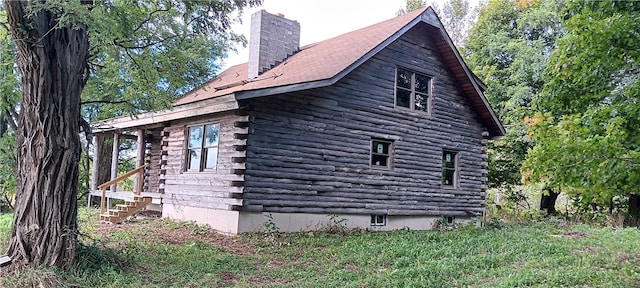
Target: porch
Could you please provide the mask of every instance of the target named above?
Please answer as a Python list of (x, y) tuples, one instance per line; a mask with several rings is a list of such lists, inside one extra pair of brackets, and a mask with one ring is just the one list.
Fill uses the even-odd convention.
[[(91, 179), (91, 188), (87, 195), (87, 207), (98, 205), (101, 209), (101, 219), (110, 222), (119, 222), (138, 211), (144, 209), (162, 211), (163, 188), (160, 180), (162, 160), (162, 127), (146, 127), (134, 130), (124, 130), (99, 128), (95, 129), (93, 163)], [(133, 161), (136, 168), (119, 176), (123, 159), (122, 154)], [(123, 147), (135, 145), (135, 156), (131, 150), (123, 149)], [(126, 145), (122, 144), (127, 141)]]

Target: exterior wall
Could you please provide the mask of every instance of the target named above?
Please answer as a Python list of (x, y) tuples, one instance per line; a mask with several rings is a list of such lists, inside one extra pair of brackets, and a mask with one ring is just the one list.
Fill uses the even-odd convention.
[(148, 166), (145, 172), (145, 184), (143, 191), (150, 193), (163, 193), (159, 188), (160, 184), (160, 179), (162, 160), (162, 149), (161, 145), (162, 139), (162, 128), (148, 129), (145, 136), (146, 148), (145, 155), (146, 157), (145, 162)]
[[(298, 93), (258, 98), (247, 101), (250, 123), (248, 139), (243, 212), (240, 220), (240, 231), (255, 226), (253, 218), (244, 212), (303, 213), (325, 215), (329, 214), (350, 215), (368, 227), (371, 213), (393, 216), (481, 216), (484, 210), (486, 183), (486, 140), (481, 136), (485, 129), (440, 58), (422, 26), (417, 26), (332, 86)], [(433, 95), (431, 114), (394, 107), (395, 67), (402, 67), (433, 76)], [(371, 169), (370, 164), (370, 143), (372, 137), (392, 140), (394, 149), (391, 170)], [(454, 189), (442, 186), (442, 149), (458, 152), (458, 186)], [(428, 222), (411, 226), (429, 227)]]
[(235, 211), (229, 211), (188, 206), (183, 205), (163, 204), (162, 216), (167, 218), (185, 221), (188, 220), (195, 221), (199, 224), (204, 225), (208, 225), (213, 229), (226, 234), (230, 234), (234, 235), (240, 233), (238, 229), (239, 212)]
[[(363, 228), (372, 231), (387, 231), (404, 229), (417, 230), (429, 230), (436, 227), (438, 221), (442, 221), (442, 217), (430, 216), (389, 216), (387, 217), (385, 226), (370, 226), (371, 219), (369, 215), (343, 214), (323, 214), (301, 213), (280, 213), (240, 212), (239, 221), (238, 233), (240, 233), (264, 230), (264, 223), (271, 217), (280, 232), (288, 232), (309, 231), (327, 229), (337, 225), (344, 225), (346, 229)], [(461, 217), (454, 220), (455, 225), (463, 225), (472, 224), (479, 225), (479, 222), (472, 222), (470, 217)]]
[[(232, 229), (227, 227), (237, 227), (237, 224), (223, 223), (229, 219), (233, 219), (232, 215), (218, 220), (213, 215), (223, 214), (234, 215), (238, 213), (231, 213), (234, 208), (243, 204), (241, 199), (245, 152), (243, 148), (246, 143), (246, 128), (236, 127), (246, 123), (247, 116), (237, 116), (235, 111), (230, 111), (209, 116), (172, 122), (169, 126), (164, 128), (163, 153), (165, 158), (162, 162), (161, 187), (164, 191), (163, 200), (163, 217), (167, 217), (185, 220), (193, 220), (203, 224), (209, 224), (214, 228), (229, 233), (234, 233), (236, 228)], [(217, 171), (191, 172), (185, 171), (186, 149), (185, 137), (187, 126), (219, 122), (220, 128), (218, 151)], [(219, 212), (224, 211), (229, 213)]]

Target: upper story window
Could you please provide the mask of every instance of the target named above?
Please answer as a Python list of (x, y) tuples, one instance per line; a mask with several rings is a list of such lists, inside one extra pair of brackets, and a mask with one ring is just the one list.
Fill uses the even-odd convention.
[(428, 76), (401, 68), (397, 68), (395, 96), (395, 103), (396, 107), (404, 107), (413, 110), (429, 112), (431, 97), (432, 78)]
[(371, 167), (379, 169), (391, 169), (391, 163), (392, 143), (391, 141), (379, 139), (371, 139)]
[(456, 186), (457, 176), (457, 153), (455, 152), (443, 150), (442, 179), (442, 185), (445, 187), (450, 187), (454, 188)]
[(194, 171), (215, 170), (217, 165), (219, 136), (220, 124), (205, 124), (207, 125), (192, 126), (188, 128), (188, 133), (187, 137), (188, 141), (186, 165), (186, 171)]

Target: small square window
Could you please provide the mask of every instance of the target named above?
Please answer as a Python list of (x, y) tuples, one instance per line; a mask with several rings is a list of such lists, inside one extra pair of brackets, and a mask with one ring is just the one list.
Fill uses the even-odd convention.
[(454, 224), (455, 220), (455, 217), (453, 216), (449, 216), (446, 218), (447, 224)]
[(395, 106), (400, 107), (407, 108), (412, 110), (429, 112), (432, 91), (432, 78), (428, 76), (397, 67), (395, 97)]
[(456, 159), (457, 153), (450, 151), (443, 151), (442, 168), (442, 186), (455, 187), (456, 183), (457, 173), (457, 166)]
[(386, 224), (387, 216), (385, 215), (371, 215), (371, 226), (385, 226)]
[(371, 168), (390, 169), (391, 167), (391, 158), (392, 142), (387, 140), (375, 139), (371, 139)]

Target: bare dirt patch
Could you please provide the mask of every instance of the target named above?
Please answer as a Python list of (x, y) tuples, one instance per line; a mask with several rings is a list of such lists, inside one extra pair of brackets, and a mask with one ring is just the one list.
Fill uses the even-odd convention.
[(206, 226), (201, 226), (191, 223), (176, 222), (161, 218), (153, 213), (144, 213), (128, 220), (120, 224), (98, 223), (92, 233), (97, 235), (104, 239), (110, 239), (112, 235), (118, 232), (126, 232), (131, 234), (138, 239), (150, 242), (166, 243), (178, 245), (190, 244), (198, 241), (210, 244), (214, 247), (230, 251), (235, 254), (244, 255), (256, 254), (256, 246), (250, 238), (245, 236), (235, 236), (222, 234)]

